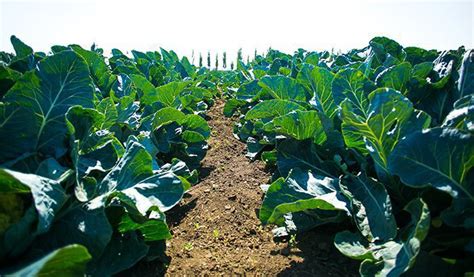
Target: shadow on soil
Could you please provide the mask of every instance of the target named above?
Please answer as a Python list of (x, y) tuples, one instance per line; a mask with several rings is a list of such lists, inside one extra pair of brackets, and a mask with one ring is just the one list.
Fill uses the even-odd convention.
[(166, 213), (168, 223), (169, 227), (179, 225), (181, 221), (182, 221), (189, 211), (193, 209), (196, 206), (197, 198), (196, 198), (188, 200), (184, 204), (183, 202)]
[(309, 231), (297, 236), (295, 246), (284, 250), (279, 254), (288, 255), (293, 255), (298, 257), (292, 262), (290, 267), (280, 272), (277, 276), (357, 276), (359, 263), (342, 255), (335, 247), (333, 243), (334, 239), (334, 234), (340, 230), (335, 226), (321, 226), (316, 229)]
[(199, 169), (199, 176), (201, 182), (204, 178), (205, 178), (209, 176), (216, 168), (215, 166), (204, 166)]

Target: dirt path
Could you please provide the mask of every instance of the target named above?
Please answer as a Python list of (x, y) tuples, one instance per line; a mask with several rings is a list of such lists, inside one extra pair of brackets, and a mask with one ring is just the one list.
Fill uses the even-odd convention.
[(222, 113), (224, 102), (219, 99), (209, 112), (212, 134), (209, 142), (210, 148), (203, 162), (201, 182), (191, 189), (183, 201), (168, 214), (168, 220), (173, 236), (167, 244), (167, 254), (171, 259), (166, 275), (172, 276), (219, 275), (241, 274), (260, 275), (290, 275), (347, 276), (356, 271), (356, 264), (341, 256), (332, 245), (332, 237), (324, 234), (324, 230), (307, 234), (300, 239), (297, 246), (290, 248), (287, 242), (277, 243), (273, 241), (271, 229), (262, 227), (257, 217), (257, 212), (263, 196), (259, 186), (269, 181), (270, 173), (265, 172), (263, 163), (258, 161), (251, 163), (245, 156), (245, 145), (232, 136), (232, 120), (224, 117)]

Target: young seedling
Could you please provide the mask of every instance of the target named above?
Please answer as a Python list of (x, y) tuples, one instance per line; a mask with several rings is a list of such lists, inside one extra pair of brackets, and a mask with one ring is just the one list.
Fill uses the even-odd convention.
[(297, 243), (296, 238), (296, 234), (291, 234), (290, 237), (288, 244), (289, 248), (293, 248), (296, 247)]
[(193, 248), (193, 244), (190, 242), (188, 242), (183, 245), (185, 246), (183, 246), (186, 251), (191, 251)]
[(197, 230), (201, 228), (202, 227), (199, 223), (195, 223), (194, 226), (195, 230)]
[(214, 229), (213, 232), (213, 236), (216, 240), (219, 236), (219, 231), (216, 229)]

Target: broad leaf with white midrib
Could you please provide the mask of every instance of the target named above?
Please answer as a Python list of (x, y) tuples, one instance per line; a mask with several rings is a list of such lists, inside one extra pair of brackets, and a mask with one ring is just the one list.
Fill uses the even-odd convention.
[[(5, 96), (4, 101), (18, 108), (14, 109), (15, 113), (5, 113), (0, 116), (0, 148), (5, 150), (0, 155), (0, 161), (7, 161), (28, 152), (39, 152), (44, 155), (58, 157), (62, 156), (66, 151), (65, 139), (66, 135), (65, 113), (71, 106), (78, 105), (88, 108), (93, 107), (93, 85), (89, 73), (88, 66), (82, 58), (72, 51), (63, 51), (40, 62), (35, 71), (26, 73)], [(21, 128), (17, 128), (18, 124)]]
[(445, 214), (443, 220), (453, 225), (460, 225), (471, 224), (474, 216), (470, 211), (474, 206), (474, 190), (472, 184), (472, 169), (474, 165), (474, 137), (470, 134), (456, 129), (444, 128), (433, 128), (428, 131), (413, 133), (399, 143), (390, 156), (389, 165), (389, 169), (392, 174), (400, 176), (402, 182), (409, 186), (419, 188), (427, 186), (431, 186), (447, 193), (453, 198), (452, 205), (448, 213)]

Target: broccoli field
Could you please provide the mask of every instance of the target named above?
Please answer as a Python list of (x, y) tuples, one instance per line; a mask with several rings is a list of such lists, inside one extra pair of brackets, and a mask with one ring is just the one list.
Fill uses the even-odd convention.
[(226, 60), (226, 52), (211, 65), (209, 53), (206, 68), (200, 55), (198, 66), (193, 63), (194, 58), (180, 57), (173, 51), (123, 52), (114, 48), (110, 54), (95, 45), (87, 49), (77, 45), (54, 45), (48, 53), (38, 52), (13, 35), (10, 40), (16, 53), (0, 52), (0, 276), (126, 276), (248, 274), (274, 275), (371, 276), (462, 276), (474, 273), (474, 56), (474, 50), (464, 48), (442, 51), (403, 46), (387, 37), (374, 37), (365, 48), (345, 52), (297, 50), (290, 55), (273, 49), (245, 60), (239, 52), (236, 63)]

